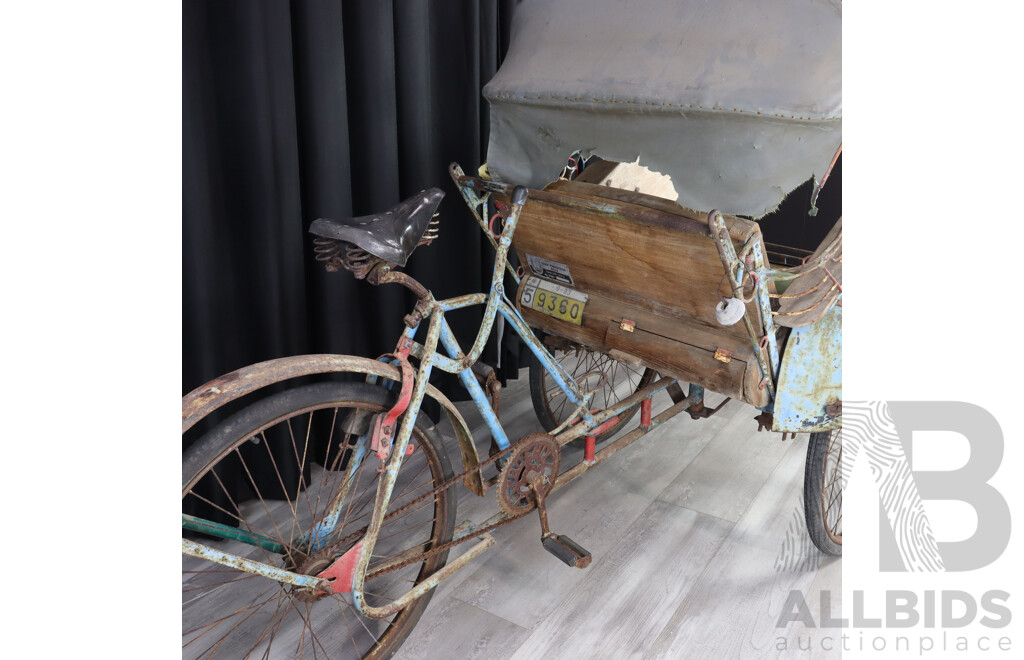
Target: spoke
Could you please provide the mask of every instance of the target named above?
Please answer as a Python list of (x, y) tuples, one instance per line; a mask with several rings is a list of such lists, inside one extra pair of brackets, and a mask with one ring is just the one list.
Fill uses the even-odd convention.
[(617, 363), (610, 361), (602, 368), (606, 376), (606, 381), (600, 392), (602, 397), (603, 405), (599, 406), (602, 410), (608, 408), (615, 395), (615, 385), (618, 373)]
[[(334, 443), (334, 431), (336, 427), (338, 415), (340, 407), (335, 407), (333, 411), (330, 431), (327, 438), (325, 454), (322, 464), (324, 469), (324, 473), (321, 477), (316, 496), (316, 508), (318, 511), (322, 500), (324, 486), (329, 480), (329, 475), (333, 473), (334, 464), (330, 463), (329, 459), (331, 448)], [(345, 453), (348, 444), (351, 438), (346, 434), (344, 445), (340, 446), (334, 460), (337, 464)], [(328, 500), (328, 508), (332, 508), (336, 494)], [(342, 474), (339, 490), (344, 483), (345, 478)]]
[[(343, 517), (336, 529), (341, 531), (352, 522), (349, 517), (352, 512), (353, 505), (357, 497), (350, 497)], [(357, 469), (354, 482), (350, 489), (350, 493), (357, 490), (363, 471), (368, 463), (365, 456)], [(371, 484), (374, 482), (371, 479)]]
[[(365, 589), (363, 589), (362, 592), (364, 595), (369, 595), (377, 597), (381, 599), (394, 600), (394, 597), (376, 592), (372, 592)], [(410, 582), (415, 582), (412, 580), (404, 580)]]
[[(286, 422), (294, 454), (298, 463), (298, 480), (296, 486), (295, 500), (297, 501), (301, 491), (305, 490), (307, 494), (306, 501), (311, 523), (315, 518), (309, 496), (309, 486), (305, 480), (305, 464), (313, 422), (313, 411), (308, 412), (308, 419), (305, 436), (303, 440), (303, 449), (301, 459), (298, 455), (298, 450), (290, 419)], [(298, 524), (297, 515), (293, 519), (293, 524), (290, 532), (293, 534), (301, 534), (301, 528)]]
[[(249, 521), (240, 517), (240, 511), (237, 505), (232, 502), (239, 514), (232, 513), (207, 498), (192, 491), (187, 493), (199, 501), (207, 504), (213, 508), (238, 521), (240, 529), (256, 535), (260, 535), (266, 538), (270, 538), (270, 532), (255, 526)], [(291, 544), (283, 541), (283, 539), (277, 539), (290, 555), (290, 551), (294, 549)], [(221, 484), (222, 489), (226, 487)]]
[[(280, 598), (280, 594), (275, 594), (270, 596), (264, 601), (257, 603), (251, 603), (247, 606), (240, 607), (234, 611), (210, 622), (195, 627), (182, 633), (183, 637), (204, 629), (208, 630), (217, 625), (231, 618), (240, 614), (251, 610), (256, 611), (273, 600)], [(198, 637), (189, 642), (190, 645)]]
[[(435, 500), (427, 500), (421, 505), (403, 513), (399, 516), (395, 517), (385, 517), (382, 526), (402, 519), (415, 512), (435, 503), (436, 497)], [(339, 547), (365, 533), (369, 525), (365, 525), (360, 530), (351, 533), (329, 544), (328, 547)], [(355, 518), (347, 521), (344, 526), (338, 527), (336, 534), (342, 533), (346, 527), (372, 514), (372, 510), (369, 510)]]
[[(242, 466), (256, 494), (258, 500), (262, 506), (277, 535), (275, 538), (283, 541), (285, 538), (280, 531), (274, 518), (248, 466), (237, 446), (235, 452), (242, 464)], [(270, 557), (261, 546), (255, 546), (261, 549), (268, 563), (272, 563)], [(289, 551), (289, 559), (292, 559), (291, 554)], [(286, 552), (288, 547), (286, 544)]]
[(436, 498), (433, 499), (428, 499), (412, 508), (393, 518), (389, 517), (385, 519), (382, 525), (386, 524), (390, 525), (408, 517), (409, 516), (428, 507), (436, 505)]
[[(433, 523), (437, 521), (437, 518), (433, 518), (429, 520), (421, 523), (416, 526), (409, 527), (378, 538), (378, 542), (384, 540), (405, 534), (411, 531), (418, 531), (418, 526), (426, 525), (428, 523)], [(384, 558), (388, 558), (397, 555), (388, 555)], [(374, 555), (378, 557), (383, 555)], [(395, 554), (400, 554), (404, 551)]]
[[(346, 610), (338, 604), (338, 608), (339, 612), (349, 634), (349, 639), (357, 657), (362, 656), (356, 644), (355, 639), (348, 621), (348, 616), (346, 616)], [(336, 603), (340, 603), (339, 599), (335, 599)]]
[(249, 614), (237, 622), (215, 642), (205, 649), (200, 655), (209, 653), (211, 657), (216, 654), (220, 647), (229, 636), (243, 623), (253, 616), (265, 605), (271, 601), (276, 599), (280, 599), (282, 595), (275, 595), (256, 605), (248, 608), (240, 608), (234, 612), (211, 623), (194, 629), (188, 633), (183, 633), (183, 636), (204, 628), (207, 629), (182, 646), (185, 648), (201, 638), (215, 626), (222, 622), (243, 612), (250, 610)]
[[(360, 496), (361, 501), (359, 505), (352, 510), (352, 505), (356, 503), (356, 498), (350, 499), (350, 512), (347, 512), (344, 521), (342, 521), (341, 529), (371, 513), (373, 509), (367, 510), (367, 507), (376, 501), (376, 496), (377, 486), (373, 486), (380, 478), (381, 474), (374, 471), (374, 476), (368, 484), (365, 493)], [(360, 468), (365, 467), (365, 462)]]
[[(224, 581), (204, 584), (182, 589), (183, 594), (201, 590), (210, 590), (224, 585), (233, 584), (254, 578), (267, 579), (254, 574), (244, 573), (239, 577)], [(237, 574), (238, 570), (225, 570), (223, 571), (209, 571), (209, 573), (233, 572)], [(202, 574), (202, 571), (196, 571), (196, 573)]]
[(287, 617), (287, 612), (282, 612), (282, 598), (278, 598), (277, 606), (270, 620), (271, 626), (265, 626), (259, 637), (253, 645), (246, 657), (254, 651), (263, 639), (267, 638), (267, 648), (263, 656), (268, 657), (272, 646), (274, 637)]
[[(194, 497), (207, 502), (239, 521), (239, 528), (272, 539), (271, 533), (267, 530), (253, 525), (249, 520), (242, 518), (241, 509), (232, 497), (229, 490), (215, 470), (210, 470), (209, 474), (212, 474), (231, 505), (235, 509), (235, 513), (231, 513), (192, 491), (191, 493)], [(275, 538), (280, 541), (290, 561), (291, 560), (293, 548), (280, 534), (272, 517), (267, 509), (266, 505), (256, 488), (257, 495), (262, 503), (270, 521), (279, 535)], [(236, 447), (234, 452), (241, 462), (244, 469), (249, 476), (250, 481), (255, 489), (251, 474), (249, 474), (248, 468)], [(265, 560), (269, 565), (274, 561), (262, 546), (255, 545), (263, 554)]]
[[(326, 655), (326, 650), (313, 630), (309, 621), (310, 609), (310, 604), (302, 604), (305, 608), (305, 616), (293, 599), (289, 598), (289, 603), (296, 612), (302, 621), (303, 626), (303, 630), (308, 629), (313, 643), (320, 646)], [(305, 633), (303, 632), (300, 637), (300, 643), (304, 650), (305, 644)], [(304, 652), (301, 657), (305, 657)]]
[(832, 487), (837, 481), (841, 483), (842, 473), (840, 464), (837, 462), (830, 472), (827, 461), (824, 469), (827, 476), (831, 471), (831, 478), (825, 486), (826, 489)]
[(835, 494), (835, 496), (830, 499), (826, 508), (826, 513), (831, 510), (832, 510), (833, 506), (837, 500), (841, 501), (842, 491), (840, 491)]
[[(353, 605), (344, 600), (336, 598), (336, 601), (342, 603), (352, 611), (357, 621), (369, 635), (370, 639), (374, 640), (374, 644), (378, 646), (379, 641), (366, 625), (361, 615), (355, 610)], [(397, 614), (400, 616), (401, 612)]]
[[(288, 496), (288, 491), (281, 474), (276, 461), (270, 448), (270, 444), (267, 440), (265, 432), (261, 431), (262, 443), (266, 449), (267, 454), (274, 469), (275, 474), (281, 487), (281, 491), (292, 514), (293, 519), (297, 519), (297, 496), (294, 504)], [(300, 471), (300, 479), (301, 477), (301, 469)]]

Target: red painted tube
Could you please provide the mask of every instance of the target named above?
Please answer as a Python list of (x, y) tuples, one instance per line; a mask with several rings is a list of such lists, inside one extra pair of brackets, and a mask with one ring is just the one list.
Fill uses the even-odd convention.
[(642, 400), (641, 405), (641, 417), (640, 426), (645, 429), (649, 429), (651, 427), (652, 423), (651, 398)]
[(584, 462), (591, 463), (595, 460), (596, 436), (590, 435), (585, 437), (585, 451)]
[(619, 423), (619, 417), (615, 416), (606, 421), (590, 431), (590, 435), (594, 436), (595, 438), (614, 426)]

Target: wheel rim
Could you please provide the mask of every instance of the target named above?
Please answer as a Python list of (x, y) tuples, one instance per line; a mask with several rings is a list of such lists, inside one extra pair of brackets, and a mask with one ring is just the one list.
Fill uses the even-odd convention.
[(823, 475), (820, 501), (825, 530), (829, 538), (836, 544), (842, 545), (842, 498), (843, 490), (842, 459), (842, 431), (838, 429), (831, 432), (828, 439), (825, 458), (823, 462)]
[[(311, 407), (273, 419), (231, 446), (183, 490), (183, 511), (203, 510), (207, 515), (283, 544), (280, 554), (237, 541), (198, 539), (201, 543), (297, 572), (315, 574), (357, 542), (369, 521), (379, 477), (380, 461), (370, 453), (350, 476), (353, 484), (336, 531), (320, 549), (312, 553), (301, 541), (313, 522), (321, 520), (333, 495), (343, 484), (352, 452), (340, 449), (356, 439), (339, 431), (353, 406), (382, 413), (383, 406), (350, 403)], [(384, 621), (364, 618), (339, 596), (311, 599), (293, 587), (190, 557), (183, 557), (183, 658), (264, 656), (317, 657), (387, 657), (401, 643), (426, 603), (413, 605)], [(384, 522), (368, 570), (369, 574), (404, 550), (418, 545), (442, 543), (451, 527), (446, 494), (420, 503)], [(444, 479), (444, 467), (428, 441), (417, 432), (410, 441), (417, 449), (405, 459), (388, 509), (392, 511), (429, 491)], [(443, 554), (366, 581), (364, 593), (368, 605), (378, 606), (395, 599), (444, 563)], [(236, 490), (249, 491), (251, 497), (241, 501)]]
[[(644, 386), (650, 383), (654, 375), (652, 370), (617, 361), (606, 355), (582, 348), (568, 351), (556, 351), (553, 356), (571, 378), (577, 379), (590, 372), (602, 372), (606, 377), (601, 387), (595, 394), (591, 408), (602, 410), (629, 396)], [(542, 381), (545, 403), (550, 417), (557, 426), (576, 410), (576, 406), (571, 404), (560, 388), (546, 371), (542, 370)], [(638, 405), (620, 413), (620, 423), (606, 431), (600, 438), (610, 437), (634, 414)]]

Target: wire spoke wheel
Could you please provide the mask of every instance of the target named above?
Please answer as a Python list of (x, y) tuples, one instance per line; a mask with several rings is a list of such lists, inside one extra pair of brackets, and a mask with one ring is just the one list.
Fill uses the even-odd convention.
[[(636, 366), (615, 360), (609, 356), (580, 347), (552, 350), (554, 358), (571, 378), (577, 379), (591, 372), (600, 372), (606, 376), (603, 384), (594, 396), (591, 407), (600, 410), (607, 408), (653, 382), (657, 373), (652, 369)], [(576, 405), (572, 404), (541, 364), (535, 357), (530, 363), (530, 389), (534, 410), (543, 428), (549, 432), (554, 430), (576, 411)], [(619, 414), (618, 423), (597, 437), (598, 442), (612, 437), (626, 425), (639, 409), (639, 404)], [(581, 446), (584, 439), (580, 438), (572, 442)]]
[(842, 429), (837, 429), (829, 432), (812, 433), (809, 440), (805, 469), (804, 496), (805, 516), (809, 534), (815, 545), (824, 553), (837, 556), (842, 554), (842, 500), (844, 485), (842, 466)]
[[(394, 397), (383, 389), (360, 383), (326, 383), (296, 388), (261, 400), (220, 424), (189, 448), (183, 459), (183, 513), (238, 529), (241, 535), (260, 539), (260, 544), (193, 534), (195, 542), (294, 572), (316, 576), (363, 538), (374, 507), (381, 463), (372, 452), (361, 453), (357, 444), (375, 415), (389, 410)], [(386, 620), (362, 617), (342, 595), (316, 593), (207, 561), (183, 556), (182, 589), (182, 658), (237, 657), (388, 658), (398, 649), (423, 613), (432, 592)], [(427, 549), (451, 540), (455, 517), (455, 497), (446, 490), (384, 520), (369, 566), (364, 591), (368, 605), (379, 606), (392, 601), (445, 564), (447, 551), (375, 577), (373, 571), (413, 548)], [(421, 416), (410, 441), (416, 450), (404, 459), (387, 511), (394, 511), (451, 478), (452, 470), (435, 428)], [(345, 492), (336, 525), (332, 532), (314, 533), (334, 502)]]

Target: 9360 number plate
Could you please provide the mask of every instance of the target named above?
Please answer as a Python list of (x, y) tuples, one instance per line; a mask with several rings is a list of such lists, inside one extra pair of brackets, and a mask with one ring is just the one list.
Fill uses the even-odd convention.
[(577, 325), (581, 325), (584, 309), (588, 299), (587, 295), (576, 290), (531, 276), (524, 287), (521, 299), (522, 305), (548, 315)]

